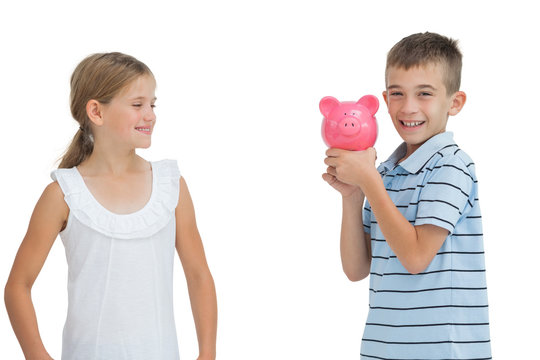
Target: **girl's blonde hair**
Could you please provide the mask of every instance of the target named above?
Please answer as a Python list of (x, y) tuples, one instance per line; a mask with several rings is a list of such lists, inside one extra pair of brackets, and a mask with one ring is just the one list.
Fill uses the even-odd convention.
[(71, 77), (70, 109), (73, 117), (79, 124), (79, 129), (60, 161), (59, 168), (70, 168), (78, 165), (82, 162), (92, 153), (94, 145), (93, 136), (86, 108), (88, 101), (95, 100), (102, 104), (107, 104), (125, 87), (138, 77), (144, 75), (153, 75), (149, 68), (143, 63), (131, 56), (117, 52), (99, 53), (88, 56), (78, 64)]

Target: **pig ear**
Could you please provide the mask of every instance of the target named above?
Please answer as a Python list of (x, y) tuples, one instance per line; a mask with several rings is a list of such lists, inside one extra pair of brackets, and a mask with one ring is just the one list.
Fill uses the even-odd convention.
[(335, 108), (340, 105), (340, 103), (336, 98), (329, 96), (327, 96), (322, 99), (319, 104), (320, 111), (324, 117), (328, 117), (331, 111)]
[(372, 95), (365, 95), (356, 103), (365, 106), (369, 111), (371, 115), (374, 115), (377, 111), (379, 107), (379, 103), (378, 98)]

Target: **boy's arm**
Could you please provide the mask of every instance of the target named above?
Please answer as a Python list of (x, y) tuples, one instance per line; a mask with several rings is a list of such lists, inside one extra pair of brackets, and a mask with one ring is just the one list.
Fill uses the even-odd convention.
[(348, 278), (352, 281), (358, 281), (363, 279), (369, 274), (371, 262), (371, 242), (370, 235), (364, 232), (364, 228), (362, 216), (365, 196), (359, 187), (347, 184), (340, 181), (333, 175), (333, 168), (329, 167), (326, 173), (322, 176), (325, 181), (342, 195), (342, 220), (340, 244), (340, 251), (343, 270)]
[(371, 263), (371, 240), (370, 235), (364, 232), (363, 219), (363, 207), (364, 197), (363, 194), (356, 196), (343, 197), (342, 206), (342, 219), (340, 245), (341, 258), (343, 270), (350, 281), (358, 281), (364, 279), (369, 275)]
[(185, 180), (181, 176), (180, 181), (179, 201), (176, 210), (176, 248), (182, 264), (186, 278), (199, 346), (199, 360), (212, 360), (216, 358), (217, 314), (217, 302), (214, 282), (207, 263), (202, 242), (197, 227), (193, 204)]
[(387, 242), (402, 264), (410, 273), (418, 273), (424, 270), (432, 260), (448, 235), (448, 230), (432, 225), (412, 226), (393, 203), (385, 189), (382, 179), (374, 165), (376, 157), (375, 149), (371, 148), (366, 150), (358, 152), (335, 149), (328, 150), (325, 163), (331, 167), (332, 175), (336, 176), (342, 182), (359, 186), (363, 191), (370, 203), (372, 211)]
[(370, 202), (371, 208), (386, 241), (401, 263), (410, 273), (415, 274), (422, 272), (431, 262), (444, 242), (448, 234), (448, 230), (434, 225), (429, 224), (416, 226), (411, 225), (408, 220), (404, 217), (391, 200), (386, 190), (379, 174), (375, 170), (375, 174), (371, 173), (365, 177), (363, 188)]

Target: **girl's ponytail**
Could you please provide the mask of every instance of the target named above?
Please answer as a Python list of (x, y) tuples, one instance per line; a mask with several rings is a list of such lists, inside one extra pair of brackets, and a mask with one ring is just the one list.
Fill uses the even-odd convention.
[(92, 153), (94, 144), (93, 141), (93, 137), (88, 131), (80, 127), (62, 158), (58, 168), (70, 168), (78, 165), (82, 162)]

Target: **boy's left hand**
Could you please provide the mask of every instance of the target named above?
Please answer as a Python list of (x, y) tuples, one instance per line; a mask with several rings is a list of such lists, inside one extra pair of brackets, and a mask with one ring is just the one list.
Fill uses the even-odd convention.
[(375, 163), (377, 157), (375, 149), (371, 147), (363, 151), (352, 151), (333, 148), (327, 150), (326, 152), (327, 158), (324, 159), (325, 164), (329, 166), (327, 172), (335, 177), (342, 182), (347, 184), (359, 186), (365, 193), (365, 189), (371, 177), (379, 177), (378, 171), (376, 170)]

